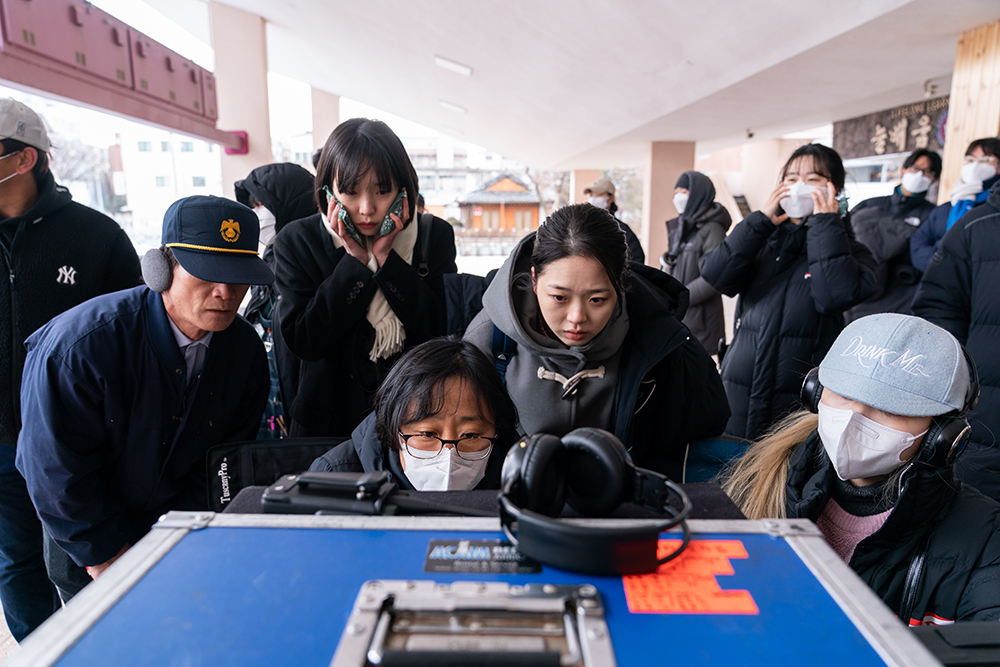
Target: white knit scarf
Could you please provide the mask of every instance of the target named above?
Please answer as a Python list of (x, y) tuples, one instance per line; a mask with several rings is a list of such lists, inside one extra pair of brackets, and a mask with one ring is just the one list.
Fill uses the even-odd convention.
[[(367, 309), (366, 318), (375, 330), (375, 341), (368, 358), (373, 362), (380, 358), (384, 359), (402, 351), (405, 338), (405, 328), (387, 301), (380, 287), (374, 295)], [(408, 264), (412, 264), (412, 258), (418, 232), (418, 226), (414, 220), (398, 233), (393, 242), (392, 249)], [(367, 267), (374, 273), (379, 269), (372, 251), (375, 237), (361, 236), (369, 257)], [(321, 223), (324, 230), (332, 237), (335, 247), (343, 247), (343, 242), (330, 225), (325, 214), (321, 213)]]

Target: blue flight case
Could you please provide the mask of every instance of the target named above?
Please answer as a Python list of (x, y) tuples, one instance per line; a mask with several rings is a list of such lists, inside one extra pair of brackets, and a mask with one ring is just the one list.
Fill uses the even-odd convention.
[[(526, 559), (509, 546), (496, 518), (241, 515), (171, 512), (105, 573), (27, 639), (9, 666), (103, 667), (108, 665), (233, 666), (474, 665), (601, 665), (796, 665), (814, 667), (919, 666), (940, 664), (830, 548), (812, 523), (800, 520), (766, 521), (693, 520), (690, 550), (649, 576), (601, 577), (558, 570)], [(661, 534), (663, 554), (679, 543), (679, 532)], [(566, 519), (597, 527), (608, 519)]]

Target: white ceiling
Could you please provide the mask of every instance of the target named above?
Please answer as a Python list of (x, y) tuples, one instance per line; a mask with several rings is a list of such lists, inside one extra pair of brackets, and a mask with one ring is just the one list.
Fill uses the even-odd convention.
[[(543, 168), (601, 168), (639, 162), (649, 141), (699, 141), (699, 151), (745, 142), (748, 128), (758, 140), (922, 99), (922, 82), (932, 78), (947, 95), (958, 33), (1000, 18), (998, 0), (722, 0), (683, 1), (511, 0), (490, 3), (483, 0), (224, 0), (228, 4), (260, 15), (269, 21), (267, 32), (270, 70), (434, 128)], [(435, 54), (472, 67), (471, 78), (435, 66)], [(468, 109), (464, 115), (440, 105), (442, 100)]]

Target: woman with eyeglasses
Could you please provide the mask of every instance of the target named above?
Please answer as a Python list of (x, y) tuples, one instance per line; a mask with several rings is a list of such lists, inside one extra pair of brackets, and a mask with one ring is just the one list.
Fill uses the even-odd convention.
[(966, 152), (960, 178), (953, 185), (948, 201), (935, 208), (910, 238), (910, 250), (913, 266), (922, 272), (926, 271), (946, 232), (962, 217), (974, 207), (986, 201), (992, 186), (1000, 180), (1000, 138), (982, 138), (970, 143)]
[(417, 346), (405, 353), (389, 373), (375, 396), (375, 411), (356, 428), (351, 438), (315, 460), (310, 471), (354, 472), (388, 470), (400, 488), (422, 491), (443, 491), (499, 488), (501, 466), (507, 451), (516, 438), (517, 413), (496, 371), (492, 360), (472, 344), (453, 337), (435, 339)]

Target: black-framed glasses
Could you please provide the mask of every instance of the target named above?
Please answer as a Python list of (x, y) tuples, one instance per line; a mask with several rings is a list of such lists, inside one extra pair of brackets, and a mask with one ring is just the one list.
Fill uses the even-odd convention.
[(400, 431), (397, 431), (408, 453), (415, 458), (429, 459), (438, 456), (446, 444), (453, 445), (458, 456), (466, 460), (482, 460), (489, 456), (497, 437), (469, 436), (453, 440), (446, 440), (439, 437), (427, 434), (404, 434)]

